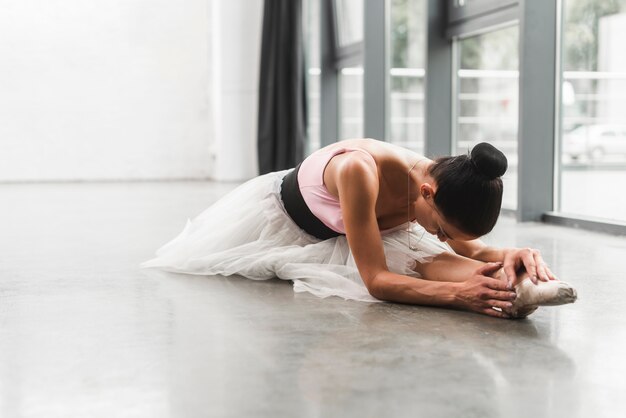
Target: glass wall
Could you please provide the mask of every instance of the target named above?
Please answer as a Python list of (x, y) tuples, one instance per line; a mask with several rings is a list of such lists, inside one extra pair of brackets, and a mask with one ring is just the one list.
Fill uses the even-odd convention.
[[(553, 2), (529, 2), (522, 8), (515, 2), (459, 1), (467, 7), (463, 22), (449, 21), (440, 30), (458, 36), (453, 43), (434, 43), (432, 53), (448, 57), (453, 50), (453, 105), (443, 110), (452, 120), (452, 151), (457, 154), (468, 152), (476, 143), (484, 141), (492, 143), (508, 156), (509, 168), (503, 179), (505, 184), (503, 208), (518, 211), (521, 220), (536, 220), (543, 211), (557, 210), (566, 216), (587, 216), (615, 222), (626, 222), (626, 193), (620, 193), (616, 186), (626, 182), (626, 55), (621, 44), (626, 38), (626, 0), (559, 0), (558, 4)], [(330, 129), (339, 124), (337, 139), (362, 137), (364, 133), (364, 93), (373, 86), (364, 86), (363, 57), (368, 53), (388, 62), (388, 96), (374, 99), (387, 103), (386, 140), (423, 153), (424, 147), (427, 27), (433, 30), (437, 24), (427, 19), (427, 0), (385, 0), (389, 21), (388, 43), (384, 49), (374, 41), (368, 50), (364, 50), (364, 13), (380, 13), (380, 8), (364, 8), (364, 0), (333, 0), (332, 5), (336, 17), (323, 25), (337, 37), (338, 92), (333, 77), (329, 78), (328, 98), (339, 96), (338, 115), (324, 114)], [(517, 202), (519, 90), (526, 91), (525, 100), (537, 100), (537, 92), (531, 86), (550, 84), (553, 74), (557, 80), (558, 91), (555, 130), (551, 111), (533, 115), (529, 119), (539, 123), (540, 138), (521, 138), (529, 152), (544, 151), (551, 154), (552, 146), (556, 149), (556, 170), (546, 162), (531, 173), (555, 186), (554, 207), (550, 203), (551, 187), (537, 187), (540, 197), (524, 196)], [(305, 0), (308, 17), (308, 74), (310, 151), (319, 147), (320, 127), (320, 104), (320, 4), (328, 4), (315, 0)], [(522, 23), (527, 25), (525, 45), (536, 45), (522, 53), (546, 71), (528, 71), (521, 86), (519, 72), (519, 27), (512, 23), (523, 11)], [(557, 28), (561, 28), (559, 60), (539, 56), (551, 48)], [(483, 29), (480, 35), (471, 36), (485, 20), (485, 10), (490, 11), (495, 26)], [(553, 91), (547, 91), (540, 99), (551, 103)], [(445, 13), (439, 3), (431, 2), (435, 13)], [(562, 26), (554, 18), (561, 10)], [(368, 22), (382, 23), (368, 14)], [(441, 140), (447, 142), (446, 126)], [(378, 26), (368, 29), (382, 32)]]
[(626, 56), (623, 43), (626, 38), (626, 1), (604, 0), (565, 0), (563, 4), (561, 120), (558, 209), (563, 213), (626, 221), (626, 194), (622, 190), (626, 180)]
[(364, 31), (363, 33), (364, 0), (335, 0), (336, 16), (338, 27), (337, 39), (340, 48), (363, 41)]
[(458, 68), (457, 72), (455, 144), (456, 154), (466, 153), (478, 142), (489, 142), (506, 154), (510, 166), (503, 178), (504, 186), (503, 209), (517, 209), (517, 152), (519, 75), (518, 70), (518, 26), (511, 26), (506, 28), (458, 41)]
[(420, 153), (424, 153), (424, 98), (426, 31), (426, 0), (390, 0), (390, 44), (389, 61), (390, 65), (389, 78), (390, 100), (388, 141), (416, 151)]
[[(358, 138), (363, 137), (364, 126), (363, 113), (364, 102), (363, 69), (361, 65), (347, 68), (341, 68), (339, 78), (339, 139)], [(364, 0), (336, 0), (337, 35), (340, 48), (352, 46), (363, 41), (364, 35), (363, 23), (364, 19)]]
[(339, 83), (340, 87), (339, 97), (340, 103), (340, 139), (359, 138), (363, 137), (364, 126), (363, 111), (364, 106), (363, 77), (364, 72), (362, 67), (356, 67), (352, 68), (343, 68), (340, 73)]

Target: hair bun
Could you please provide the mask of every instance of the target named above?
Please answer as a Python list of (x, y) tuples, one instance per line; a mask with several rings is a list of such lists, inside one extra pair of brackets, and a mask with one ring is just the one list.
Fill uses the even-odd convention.
[(507, 171), (508, 163), (506, 156), (500, 151), (492, 145), (485, 142), (483, 142), (476, 145), (471, 152), (471, 160), (479, 172), (486, 176), (491, 180), (502, 176)]

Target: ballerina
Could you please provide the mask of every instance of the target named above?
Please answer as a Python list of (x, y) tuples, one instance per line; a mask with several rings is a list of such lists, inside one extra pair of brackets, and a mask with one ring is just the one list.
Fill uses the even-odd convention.
[[(491, 144), (481, 143), (468, 155), (440, 158), (434, 161), (395, 145), (371, 139), (355, 139), (337, 142), (313, 153), (294, 169), (262, 175), (243, 184), (214, 204), (187, 225), (180, 235), (157, 251), (157, 257), (142, 265), (175, 272), (206, 275), (238, 275), (258, 280), (276, 277), (293, 281), (295, 292), (307, 291), (320, 297), (333, 296), (371, 302), (382, 301), (457, 308), (501, 318), (525, 317), (539, 305), (571, 303), (577, 297), (571, 286), (558, 281), (536, 248), (498, 248), (485, 245), (479, 238), (492, 230), (500, 213), (503, 187), (501, 177), (507, 169), (507, 158)], [(566, 299), (556, 287), (569, 290), (570, 297)]]

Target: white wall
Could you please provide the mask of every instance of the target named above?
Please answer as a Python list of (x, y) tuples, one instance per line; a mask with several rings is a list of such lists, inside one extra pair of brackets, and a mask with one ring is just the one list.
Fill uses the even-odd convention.
[(219, 180), (241, 180), (251, 178), (258, 174), (257, 148), (256, 143), (258, 104), (258, 82), (260, 63), (260, 53), (262, 26), (263, 0), (213, 0), (212, 21), (212, 53), (214, 66), (213, 79), (214, 126), (215, 137), (214, 148), (215, 165), (212, 177)]
[[(215, 68), (231, 73), (224, 63), (212, 63), (210, 58), (221, 58), (211, 50), (214, 45), (223, 45), (231, 52), (241, 50), (237, 64), (245, 63), (247, 72), (258, 75), (258, 65), (247, 57), (258, 54), (260, 31), (259, 0), (250, 1), (256, 6), (246, 9), (247, 0), (0, 0), (0, 181), (207, 178), (218, 167), (212, 167), (212, 157), (220, 162), (223, 145), (214, 140), (219, 133), (214, 125), (211, 104), (217, 96), (211, 91), (214, 85), (246, 93), (247, 97), (256, 94), (256, 86), (236, 79), (223, 84), (216, 80)], [(249, 20), (247, 27), (232, 27), (216, 37), (211, 14), (216, 2), (227, 4), (239, 3), (239, 12)], [(247, 151), (256, 134), (245, 123), (229, 120), (228, 124), (239, 127), (240, 132), (229, 131), (231, 144), (244, 143)], [(225, 105), (238, 107), (243, 115), (256, 110), (256, 97), (250, 102), (240, 94), (237, 101)], [(242, 39), (234, 38), (229, 44), (224, 37), (229, 31), (250, 34)], [(236, 44), (242, 40), (252, 41), (252, 32), (256, 38), (252, 45)]]

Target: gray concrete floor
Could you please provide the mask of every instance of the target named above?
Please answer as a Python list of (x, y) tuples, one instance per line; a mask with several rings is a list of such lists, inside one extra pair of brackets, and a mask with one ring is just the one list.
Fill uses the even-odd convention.
[(526, 321), (506, 321), (458, 311), (392, 304), (368, 304), (293, 293), (290, 283), (277, 280), (258, 282), (235, 277), (197, 277), (142, 271), (137, 266), (183, 227), (184, 222), (234, 186), (198, 182), (180, 183), (0, 185), (0, 417), (311, 417), (625, 417), (626, 280), (626, 239), (542, 224), (518, 224), (504, 217), (487, 241), (503, 245), (532, 246), (541, 249), (555, 272), (578, 288), (579, 300), (575, 305), (541, 309)]

